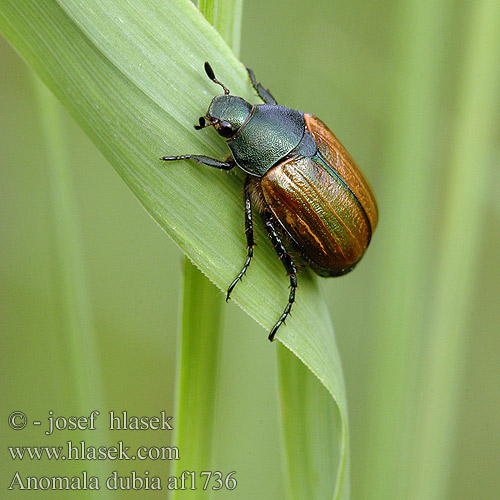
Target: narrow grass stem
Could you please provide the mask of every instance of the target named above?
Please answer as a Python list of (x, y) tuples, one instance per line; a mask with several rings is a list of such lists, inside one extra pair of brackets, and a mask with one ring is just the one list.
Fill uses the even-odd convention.
[[(176, 444), (182, 451), (185, 460), (175, 461), (173, 474), (178, 475), (184, 470), (206, 471), (214, 469), (212, 463), (215, 440), (215, 421), (222, 335), (222, 310), (224, 302), (222, 294), (186, 257), (184, 261), (184, 272), (181, 324), (178, 349), (176, 387)], [(242, 6), (242, 2), (238, 0), (230, 2), (202, 0), (199, 5), (199, 9), (236, 52), (239, 46)], [(190, 493), (190, 498), (207, 498), (207, 491), (200, 490)], [(178, 494), (174, 492), (171, 497), (175, 499)]]
[[(38, 104), (40, 121), (45, 140), (52, 210), (51, 227), (55, 302), (57, 306), (57, 316), (58, 330), (54, 335), (54, 343), (61, 352), (61, 356), (69, 360), (61, 365), (69, 368), (58, 375), (58, 380), (72, 389), (65, 392), (72, 393), (73, 400), (61, 402), (62, 407), (69, 406), (76, 415), (85, 415), (92, 409), (104, 409), (104, 402), (100, 364), (96, 342), (92, 308), (90, 302), (78, 212), (70, 172), (71, 163), (67, 138), (64, 132), (62, 109), (53, 96), (34, 73), (32, 77), (34, 91)], [(83, 438), (94, 439), (104, 443), (108, 433), (105, 427), (99, 425), (95, 431), (82, 431)], [(109, 472), (112, 464), (93, 463), (87, 468), (90, 474)], [(111, 498), (116, 495), (106, 489), (102, 498)]]

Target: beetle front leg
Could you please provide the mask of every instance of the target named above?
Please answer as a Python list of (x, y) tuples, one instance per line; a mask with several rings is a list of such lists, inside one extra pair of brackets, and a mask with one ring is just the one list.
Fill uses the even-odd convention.
[(231, 170), (236, 164), (234, 160), (231, 156), (225, 161), (218, 160), (218, 159), (202, 155), (180, 155), (178, 156), (163, 156), (160, 160), (166, 161), (189, 160), (193, 160), (202, 165), (216, 168), (224, 170)]
[(254, 74), (252, 70), (246, 67), (248, 73), (253, 87), (259, 96), (266, 104), (277, 105), (277, 102), (268, 89), (262, 86), (260, 82), (257, 82)]
[(253, 256), (254, 238), (253, 224), (252, 220), (251, 197), (250, 188), (251, 176), (247, 175), (245, 179), (244, 188), (245, 212), (245, 231), (247, 242), (247, 257), (243, 267), (237, 276), (230, 285), (227, 292), (226, 303), (229, 299), (231, 293), (238, 282), (239, 282), (246, 272)]
[(273, 327), (268, 337), (270, 341), (273, 341), (277, 330), (285, 321), (290, 312), (295, 299), (295, 293), (297, 286), (297, 272), (296, 267), (290, 255), (283, 244), (275, 226), (274, 218), (270, 212), (264, 211), (262, 214), (263, 221), (268, 232), (274, 247), (290, 278), (290, 292), (288, 302), (281, 316), (277, 322)]

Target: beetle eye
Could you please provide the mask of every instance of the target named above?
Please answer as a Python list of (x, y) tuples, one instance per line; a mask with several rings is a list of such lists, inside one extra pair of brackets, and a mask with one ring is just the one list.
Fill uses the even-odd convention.
[(228, 138), (232, 136), (235, 132), (232, 127), (232, 126), (229, 122), (225, 121), (222, 121), (217, 124), (217, 130), (220, 135), (226, 138)]

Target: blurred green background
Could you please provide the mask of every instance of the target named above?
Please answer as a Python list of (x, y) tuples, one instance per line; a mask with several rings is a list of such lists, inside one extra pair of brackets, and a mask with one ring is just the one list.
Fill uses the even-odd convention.
[[(358, 269), (344, 278), (320, 282), (329, 302), (344, 366), (350, 412), (352, 499), (384, 499), (435, 498), (419, 481), (430, 478), (438, 484), (439, 499), (499, 499), (500, 441), (500, 256), (500, 164), (499, 131), (500, 61), (491, 46), (491, 22), (500, 30), (500, 20), (488, 14), (494, 2), (330, 2), (265, 2), (260, 0), (244, 3), (241, 58), (272, 91), (279, 103), (318, 115), (333, 129), (370, 179), (379, 200), (380, 223), (371, 246)], [(64, 328), (67, 315), (57, 292), (61, 257), (56, 254), (54, 211), (43, 128), (33, 75), (3, 39), (0, 46), (1, 259), (2, 425), (13, 410), (22, 410), (31, 418), (45, 419), (50, 409), (63, 416), (125, 410), (134, 415), (172, 414), (177, 325), (179, 316), (182, 254), (143, 210), (97, 150), (63, 111), (63, 124), (72, 161), (71, 183), (79, 223), (75, 244), (80, 250), (91, 324), (86, 325), (94, 355), (75, 372)], [(267, 343), (267, 333), (231, 303), (225, 308), (223, 354), (218, 400), (215, 468), (224, 472), (237, 471), (238, 489), (224, 494), (238, 498), (282, 498), (274, 345)], [(43, 437), (32, 429), (17, 433), (4, 426), (0, 470), (4, 492), (16, 470), (33, 475), (47, 473), (46, 462), (11, 462), (4, 445), (55, 445), (85, 439), (97, 445), (122, 439), (132, 446), (173, 444), (169, 435), (154, 432), (96, 436), (80, 432), (61, 432), (59, 437)], [(139, 464), (56, 464), (50, 472), (62, 475), (100, 467), (165, 476), (165, 462), (147, 462)], [(466, 212), (476, 215), (472, 222), (455, 209), (453, 197), (462, 181), (470, 184), (474, 194), (462, 202)], [(96, 382), (95, 391), (82, 401), (75, 389), (83, 375)], [(67, 498), (66, 492), (38, 492), (36, 498)], [(133, 491), (115, 494), (115, 498), (138, 498)], [(159, 498), (160, 493), (143, 491), (140, 498)], [(114, 497), (112, 492), (100, 491), (99, 498)], [(76, 497), (93, 496), (88, 492), (73, 492)], [(473, 158), (462, 170), (461, 160)]]

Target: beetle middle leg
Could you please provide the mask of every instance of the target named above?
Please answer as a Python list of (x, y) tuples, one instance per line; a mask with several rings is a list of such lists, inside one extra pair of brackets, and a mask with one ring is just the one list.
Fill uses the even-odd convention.
[(276, 229), (274, 219), (271, 213), (266, 210), (261, 215), (274, 247), (290, 278), (290, 290), (288, 302), (281, 316), (273, 327), (268, 337), (270, 341), (273, 341), (277, 330), (285, 321), (290, 312), (295, 299), (295, 293), (297, 286), (297, 269), (290, 255), (287, 251)]
[(247, 71), (248, 73), (253, 87), (261, 99), (267, 104), (276, 105), (277, 103), (275, 99), (267, 88), (263, 87), (260, 82), (257, 82), (254, 74), (252, 70), (247, 67)]
[(247, 242), (247, 257), (244, 265), (237, 276), (229, 286), (226, 297), (226, 303), (229, 299), (231, 293), (238, 282), (239, 282), (246, 272), (253, 256), (254, 238), (254, 234), (252, 216), (251, 187), (251, 176), (247, 174), (244, 185), (245, 215), (245, 231)]
[(195, 161), (199, 164), (220, 169), (225, 170), (231, 170), (236, 164), (234, 160), (231, 156), (224, 161), (214, 158), (202, 155), (180, 155), (176, 156), (163, 156), (161, 159), (165, 161), (169, 161), (188, 160), (190, 159)]

